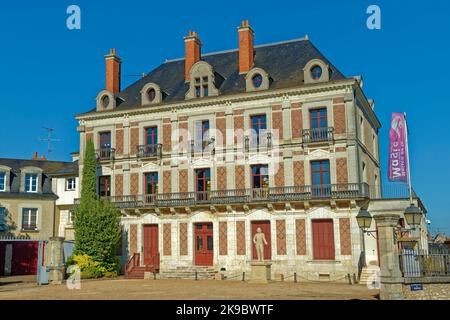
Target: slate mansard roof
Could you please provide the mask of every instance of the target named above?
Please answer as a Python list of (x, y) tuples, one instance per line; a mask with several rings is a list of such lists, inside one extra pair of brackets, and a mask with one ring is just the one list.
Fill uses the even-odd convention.
[[(0, 192), (0, 197), (30, 197), (36, 198), (56, 197), (52, 190), (51, 179), (52, 175), (60, 174), (62, 173), (77, 176), (78, 174), (78, 162), (70, 162), (34, 160), (27, 160), (4, 158), (0, 158), (0, 166), (5, 166), (11, 168), (10, 177), (10, 181), (6, 182), (10, 184), (10, 192)], [(43, 170), (42, 181), (39, 182), (42, 184), (42, 193), (20, 193), (21, 174), (21, 170), (26, 167), (36, 167)]]
[[(347, 79), (307, 38), (282, 42), (255, 46), (254, 67), (262, 68), (269, 74), (271, 81), (269, 90), (286, 88), (299, 86), (303, 84), (303, 69), (308, 62), (313, 59), (320, 59), (330, 66), (330, 81)], [(150, 72), (144, 77), (122, 90), (118, 95), (116, 111), (125, 110), (141, 107), (141, 91), (144, 85), (151, 82), (158, 84), (165, 95), (161, 104), (185, 101), (185, 95), (189, 88), (189, 83), (186, 83), (184, 78), (185, 58), (167, 61)], [(202, 55), (201, 60), (211, 64), (215, 73), (220, 75), (224, 79), (218, 88), (221, 96), (242, 93), (246, 92), (245, 75), (239, 74), (238, 55), (238, 49)], [(95, 112), (94, 109), (87, 113)]]

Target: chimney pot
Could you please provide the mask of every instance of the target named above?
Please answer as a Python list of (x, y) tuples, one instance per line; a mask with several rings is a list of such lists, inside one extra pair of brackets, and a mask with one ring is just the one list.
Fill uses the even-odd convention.
[(110, 91), (114, 94), (120, 93), (121, 88), (121, 83), (120, 85), (121, 77), (121, 58), (118, 56), (115, 48), (111, 48), (109, 54), (105, 55), (106, 71), (106, 90)]
[(34, 152), (32, 160), (36, 160), (38, 157), (38, 152)]

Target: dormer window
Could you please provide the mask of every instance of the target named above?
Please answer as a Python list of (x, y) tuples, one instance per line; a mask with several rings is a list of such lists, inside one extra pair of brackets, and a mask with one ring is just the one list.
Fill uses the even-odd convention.
[(155, 100), (156, 96), (156, 92), (154, 88), (150, 88), (147, 92), (147, 95), (149, 102), (153, 102)]
[(102, 107), (105, 109), (108, 107), (110, 100), (108, 95), (104, 95), (101, 100)]
[(253, 85), (255, 88), (259, 88), (262, 84), (263, 78), (261, 74), (258, 73), (256, 74), (252, 77), (252, 81)]
[(111, 110), (115, 109), (116, 105), (116, 99), (115, 97), (110, 91), (106, 90), (101, 90), (103, 91), (99, 92), (96, 98), (96, 110), (99, 111), (104, 111)]
[(319, 59), (312, 59), (307, 63), (303, 69), (303, 78), (305, 84), (323, 82), (328, 82), (330, 78), (330, 69), (328, 65), (323, 61)]
[(216, 86), (220, 86), (221, 76), (214, 72), (213, 68), (207, 62), (203, 61), (198, 61), (191, 67), (190, 74), (189, 85), (189, 89), (186, 94), (186, 99), (200, 98), (205, 97), (214, 96), (218, 96), (219, 92)]
[(315, 65), (311, 68), (310, 73), (311, 71), (311, 78), (314, 80), (319, 80), (321, 78), (322, 74), (322, 69), (319, 65)]
[(269, 75), (266, 71), (261, 68), (257, 67), (254, 67), (247, 73), (245, 77), (246, 85), (246, 91), (249, 92), (265, 90), (269, 89), (271, 79)]
[(208, 80), (208, 76), (200, 78), (200, 77), (195, 78), (195, 89), (196, 97), (207, 97), (209, 94), (209, 89), (208, 91), (209, 84), (208, 86), (209, 81)]
[(141, 90), (141, 102), (143, 106), (151, 104), (156, 104), (162, 102), (162, 98), (163, 96), (160, 86), (155, 83), (150, 82), (150, 83), (145, 84)]
[(26, 174), (25, 177), (25, 192), (37, 192), (38, 190), (38, 175), (36, 174)]
[(0, 172), (0, 192), (2, 192), (6, 191), (6, 173), (4, 172)]

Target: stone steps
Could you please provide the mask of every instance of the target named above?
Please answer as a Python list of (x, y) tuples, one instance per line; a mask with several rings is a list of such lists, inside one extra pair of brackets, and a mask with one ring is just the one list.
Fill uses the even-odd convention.
[(365, 284), (363, 285), (372, 284), (375, 280), (376, 282), (376, 277), (378, 269), (376, 268), (363, 267), (359, 281), (360, 284)]
[(178, 267), (174, 269), (161, 270), (157, 277), (160, 279), (196, 279), (196, 271), (197, 273), (197, 279), (201, 280), (208, 279), (215, 279), (216, 269), (209, 267)]

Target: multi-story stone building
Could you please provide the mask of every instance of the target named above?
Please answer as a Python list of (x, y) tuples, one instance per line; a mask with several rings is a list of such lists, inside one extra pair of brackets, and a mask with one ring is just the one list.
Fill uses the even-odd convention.
[(257, 228), (261, 228), (268, 242), (265, 248), (265, 259), (271, 260), (273, 273), (296, 274), (307, 279), (342, 279), (345, 275), (356, 273), (361, 254), (361, 233), (355, 218), (359, 210), (380, 193), (380, 168), (378, 134), (380, 123), (374, 111), (374, 103), (363, 94), (361, 77), (345, 77), (307, 38), (254, 46), (254, 33), (247, 21), (237, 29), (239, 49), (201, 55), (201, 41), (194, 31), (185, 36), (185, 57), (165, 62), (122, 91), (120, 83), (121, 60), (113, 49), (106, 57), (106, 89), (98, 93), (94, 110), (75, 116), (79, 120), (80, 146), (80, 173), (83, 165), (83, 153), (86, 141), (92, 139), (98, 152), (98, 191), (100, 196), (109, 198), (121, 208), (123, 215), (123, 263), (133, 256), (138, 264), (159, 266), (161, 272), (169, 272), (179, 267), (209, 266), (232, 273), (249, 270), (251, 260), (257, 257), (252, 240)]
[[(36, 152), (34, 158), (30, 160), (0, 158), (0, 237), (24, 237), (32, 239), (48, 240), (48, 238), (57, 235), (57, 230), (59, 223), (59, 219), (56, 211), (55, 202), (59, 200), (57, 193), (53, 186), (52, 173), (59, 171), (65, 170), (72, 164), (69, 162), (53, 161), (49, 161), (42, 157), (38, 158)], [(78, 173), (74, 173), (74, 180)]]

